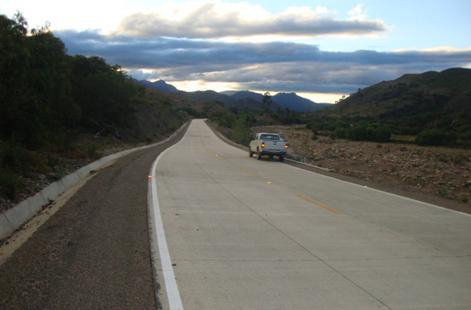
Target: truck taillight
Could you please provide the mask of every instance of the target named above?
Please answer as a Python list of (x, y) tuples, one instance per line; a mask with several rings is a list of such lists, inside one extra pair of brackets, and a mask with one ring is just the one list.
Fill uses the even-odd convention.
[(265, 144), (262, 140), (261, 147), (264, 148), (265, 146)]
[(284, 146), (286, 150), (288, 148), (288, 144), (286, 144)]

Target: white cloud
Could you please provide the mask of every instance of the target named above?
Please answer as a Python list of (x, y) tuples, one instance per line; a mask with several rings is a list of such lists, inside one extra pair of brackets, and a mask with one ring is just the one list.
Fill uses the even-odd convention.
[(238, 90), (242, 88), (238, 83), (224, 82), (210, 82), (203, 80), (185, 80), (171, 81), (170, 79), (169, 83), (176, 87), (180, 90), (189, 91), (196, 91), (211, 90), (219, 92), (223, 91), (232, 90)]
[(30, 1), (32, 0), (0, 0), (0, 13), (5, 14), (10, 17), (17, 11), (21, 12), (27, 20), (31, 27), (40, 27), (49, 22), (52, 30), (67, 29), (83, 30), (90, 29), (98, 29), (104, 32), (108, 32), (114, 29), (118, 26), (121, 19), (129, 12), (133, 10), (133, 4), (126, 0), (113, 0), (112, 5), (107, 1), (86, 0), (74, 1), (52, 0)]
[(426, 48), (418, 49), (394, 49), (393, 52), (418, 52), (437, 53), (467, 53), (471, 52), (471, 47), (463, 48), (457, 48), (449, 46), (437, 46), (435, 47)]
[(325, 93), (305, 92), (298, 92), (297, 94), (302, 97), (307, 98), (317, 103), (334, 103), (336, 102), (343, 97), (348, 95), (349, 94), (339, 93)]
[[(124, 18), (116, 33), (124, 35), (148, 37), (158, 36), (194, 38), (218, 38), (274, 35), (297, 36), (307, 36), (312, 37), (329, 34), (360, 35), (376, 33), (385, 31), (385, 24), (380, 20), (367, 20), (367, 18), (342, 20), (336, 19), (333, 12), (325, 7), (319, 6), (313, 8), (307, 7), (290, 7), (280, 13), (274, 14), (269, 12), (260, 6), (246, 3), (228, 3), (220, 1), (203, 1), (197, 2), (179, 4), (171, 3), (156, 9), (154, 13), (137, 13)], [(363, 8), (359, 7), (353, 10), (352, 16), (357, 17), (363, 13)]]
[(356, 4), (348, 13), (349, 19), (352, 20), (367, 20), (367, 15), (363, 4)]

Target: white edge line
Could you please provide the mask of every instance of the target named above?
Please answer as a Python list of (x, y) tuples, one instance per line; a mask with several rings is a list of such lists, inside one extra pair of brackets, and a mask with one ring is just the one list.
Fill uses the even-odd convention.
[[(412, 202), (421, 204), (432, 207), (468, 216), (471, 216), (471, 214), (470, 214), (456, 210), (443, 207), (422, 201), (392, 193), (381, 190), (371, 187), (366, 186), (351, 182), (339, 179), (329, 176), (318, 173), (314, 171), (307, 170), (302, 168), (290, 165), (287, 165), (290, 167), (301, 170), (308, 173), (312, 173), (320, 176), (326, 178), (335, 180), (339, 182), (354, 185), (354, 186), (369, 190), (374, 191), (398, 198), (401, 198)], [(300, 162), (299, 162), (299, 164), (305, 164)]]
[[(433, 204), (411, 198), (388, 192), (371, 187), (366, 186), (351, 182), (342, 180), (334, 177), (324, 175), (316, 172), (291, 165), (286, 165), (288, 166), (297, 169), (301, 170), (307, 173), (312, 173), (320, 176), (326, 178), (332, 179), (342, 183), (350, 184), (361, 188), (370, 190), (389, 195), (395, 197), (400, 198), (416, 203), (422, 204), (428, 206), (433, 207), (451, 212), (457, 213), (462, 215), (471, 216), (470, 214), (456, 210), (443, 207)], [(323, 171), (322, 167), (319, 167), (304, 163), (289, 159), (288, 160), (296, 163), (310, 167), (319, 168)], [(228, 145), (239, 150), (244, 151), (227, 142), (216, 134), (214, 135)], [(208, 127), (210, 126), (205, 123)]]
[[(165, 153), (175, 147), (182, 142), (189, 132), (189, 127), (188, 127), (183, 137), (175, 144), (161, 152), (152, 165), (150, 172), (150, 176), (148, 184), (148, 203), (150, 224), (151, 232), (150, 236), (152, 261), (154, 272), (154, 281), (157, 282), (156, 278), (159, 262), (158, 264), (159, 257), (160, 260), (169, 307), (170, 310), (184, 310), (183, 306), (178, 288), (168, 247), (163, 224), (161, 214), (157, 193), (156, 170), (158, 163)], [(156, 290), (155, 294), (158, 295)]]
[(318, 169), (328, 172), (332, 172), (331, 169), (314, 165), (313, 165), (306, 163), (295, 160), (289, 158), (285, 158), (286, 161), (302, 165)]

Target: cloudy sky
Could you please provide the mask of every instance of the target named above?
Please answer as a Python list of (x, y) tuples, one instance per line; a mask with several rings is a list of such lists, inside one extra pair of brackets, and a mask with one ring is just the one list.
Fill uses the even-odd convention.
[(112, 64), (119, 64), (137, 79), (163, 79), (183, 90), (199, 90), (212, 89), (217, 91), (244, 89), (263, 92), (296, 92), (317, 102), (333, 102), (341, 96), (381, 81), (396, 78), (403, 74), (445, 69), (451, 67), (471, 67), (471, 0), (385, 1), (370, 0), (360, 1), (312, 1), (302, 0), (280, 1), (214, 1), (210, 0), (194, 1), (119, 0), (109, 1), (84, 0), (78, 1), (43, 1), (1, 0), (0, 13), (11, 17), (17, 10), (23, 13), (32, 28), (49, 23), (51, 30), (64, 41), (70, 54), (99, 55)]

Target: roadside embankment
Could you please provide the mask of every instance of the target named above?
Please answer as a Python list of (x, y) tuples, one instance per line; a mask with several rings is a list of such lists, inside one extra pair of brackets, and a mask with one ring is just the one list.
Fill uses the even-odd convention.
[(152, 144), (129, 149), (105, 156), (69, 174), (57, 181), (51, 183), (34, 195), (22, 201), (16, 205), (0, 213), (0, 240), (4, 239), (30, 219), (45, 206), (56, 199), (61, 193), (74, 186), (83, 179), (96, 171), (105, 167), (117, 159), (127, 155), (133, 152), (145, 149), (168, 142), (176, 136), (188, 125), (184, 124), (175, 132), (169, 137), (159, 142)]

